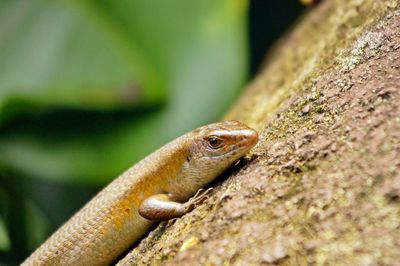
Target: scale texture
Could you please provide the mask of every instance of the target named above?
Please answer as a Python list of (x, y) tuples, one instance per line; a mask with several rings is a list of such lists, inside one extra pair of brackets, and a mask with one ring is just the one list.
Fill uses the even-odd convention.
[[(211, 181), (230, 165), (244, 155), (258, 141), (258, 135), (254, 130), (239, 122), (233, 121), (226, 121), (201, 127), (178, 138), (161, 148), (130, 168), (101, 191), (31, 255), (22, 265), (107, 265), (111, 263), (146, 233), (154, 222), (142, 217), (138, 211), (142, 202), (152, 196), (165, 193), (173, 202), (184, 203), (202, 187)], [(209, 141), (213, 144), (219, 144), (210, 148)], [(215, 139), (220, 140), (223, 144), (217, 143)]]

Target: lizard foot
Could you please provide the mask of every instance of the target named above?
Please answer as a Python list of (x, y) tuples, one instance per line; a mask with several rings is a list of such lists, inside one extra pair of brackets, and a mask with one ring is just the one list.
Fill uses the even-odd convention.
[(189, 200), (187, 203), (188, 207), (188, 211), (190, 211), (192, 210), (199, 205), (209, 198), (210, 194), (214, 191), (214, 188), (209, 188), (207, 189), (199, 189), (193, 197), (189, 199)]

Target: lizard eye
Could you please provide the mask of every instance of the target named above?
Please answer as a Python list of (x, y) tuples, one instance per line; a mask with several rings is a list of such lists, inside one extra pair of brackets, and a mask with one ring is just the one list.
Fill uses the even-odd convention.
[(208, 137), (207, 140), (208, 144), (210, 148), (215, 149), (220, 148), (223, 144), (224, 141), (222, 139), (215, 136), (210, 136), (212, 137)]

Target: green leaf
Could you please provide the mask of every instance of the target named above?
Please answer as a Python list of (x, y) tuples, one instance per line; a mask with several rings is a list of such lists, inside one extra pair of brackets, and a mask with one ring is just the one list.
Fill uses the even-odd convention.
[(91, 109), (107, 110), (134, 104), (160, 101), (165, 93), (157, 82), (158, 76), (147, 69), (146, 61), (135, 55), (136, 51), (133, 45), (127, 44), (123, 39), (123, 35), (103, 21), (88, 14), (83, 4), (66, 1), (35, 0), (31, 1), (18, 0), (16, 1), (6, 1), (0, 8), (0, 35), (2, 36), (0, 44), (0, 115), (0, 122), (20, 111), (35, 109), (44, 109), (57, 106)]
[(50, 222), (46, 219), (46, 215), (31, 201), (28, 200), (26, 203), (26, 216), (29, 219), (26, 221), (27, 229), (27, 245), (29, 250), (34, 250), (38, 245), (44, 241), (46, 236), (49, 234), (48, 230)]
[(10, 250), (11, 246), (11, 242), (8, 235), (6, 226), (4, 221), (2, 217), (0, 217), (0, 251), (6, 252)]
[[(235, 97), (245, 78), (246, 70), (246, 52), (245, 29), (247, 1), (181, 0), (63, 1), (8, 1), (0, 7), (0, 31), (6, 36), (0, 45), (0, 56), (6, 57), (0, 64), (0, 118), (9, 119), (20, 112), (32, 113), (36, 110), (49, 110), (57, 106), (78, 108), (78, 116), (63, 120), (63, 115), (53, 116), (49, 113), (19, 121), (17, 125), (7, 127), (0, 136), (0, 164), (28, 176), (79, 183), (102, 183), (114, 177), (129, 166), (174, 137), (202, 124), (216, 120)], [(136, 108), (121, 120), (120, 113), (111, 113), (112, 120), (103, 112), (111, 109), (119, 110), (128, 106)], [(79, 113), (79, 109), (103, 111), (94, 115), (96, 119), (86, 113)], [(32, 123), (40, 126), (32, 128)]]

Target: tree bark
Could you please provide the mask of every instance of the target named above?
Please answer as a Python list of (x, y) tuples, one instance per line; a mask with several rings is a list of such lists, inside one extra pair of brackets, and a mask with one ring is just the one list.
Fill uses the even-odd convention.
[(247, 160), (236, 166), (220, 180), (221, 185), (216, 184), (216, 191), (207, 202), (169, 226), (162, 223), (154, 230), (119, 263), (123, 265), (265, 265), (273, 264), (290, 265), (400, 265), (400, 4), (398, 0), (325, 0), (302, 18), (291, 32), (281, 39), (267, 56), (262, 70), (224, 118), (241, 120), (260, 131), (260, 141)]

